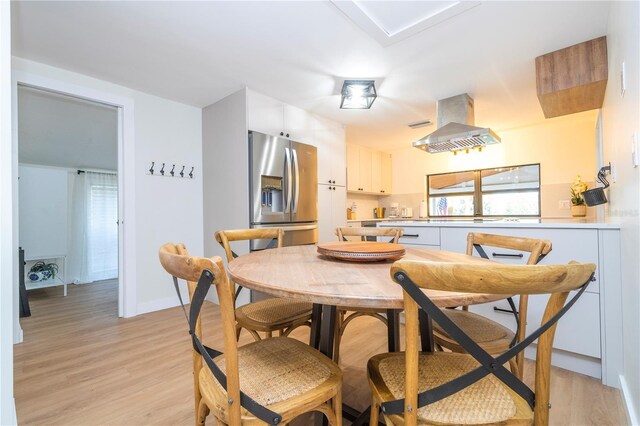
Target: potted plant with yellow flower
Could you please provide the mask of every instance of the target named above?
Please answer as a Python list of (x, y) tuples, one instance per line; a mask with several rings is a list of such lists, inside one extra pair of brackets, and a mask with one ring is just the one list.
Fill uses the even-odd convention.
[(586, 205), (582, 193), (588, 189), (587, 184), (583, 182), (579, 174), (574, 181), (571, 187), (571, 213), (573, 217), (586, 217)]

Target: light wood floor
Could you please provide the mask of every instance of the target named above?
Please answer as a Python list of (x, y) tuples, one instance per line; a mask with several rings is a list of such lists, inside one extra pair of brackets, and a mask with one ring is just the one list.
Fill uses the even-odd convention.
[[(111, 281), (91, 285), (69, 286), (69, 296), (62, 298), (62, 288), (52, 288), (30, 292), (32, 316), (21, 320), (26, 342), (15, 347), (15, 394), (19, 425), (141, 425), (145, 424), (192, 425), (194, 417), (192, 395), (191, 351), (186, 322), (179, 307), (127, 319), (117, 319), (117, 282)], [(597, 380), (559, 369), (553, 369), (551, 425), (616, 425), (627, 424), (618, 390), (601, 385)], [(371, 318), (363, 318), (353, 322), (346, 331), (341, 352), (344, 372), (344, 402), (362, 410), (370, 403), (364, 367), (368, 357), (386, 350), (386, 333), (382, 324)], [(220, 348), (221, 336), (216, 305), (206, 304), (204, 311), (204, 331), (206, 344)], [(308, 340), (308, 329), (299, 329), (293, 334), (298, 338)], [(297, 425), (311, 424), (307, 417), (296, 420)], [(526, 376), (530, 384), (532, 364), (528, 364)], [(240, 342), (251, 341), (244, 332)]]

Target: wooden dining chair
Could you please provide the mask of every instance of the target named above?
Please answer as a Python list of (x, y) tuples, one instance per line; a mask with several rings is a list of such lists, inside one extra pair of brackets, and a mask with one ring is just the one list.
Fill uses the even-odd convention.
[[(512, 301), (508, 299), (514, 314), (516, 325), (515, 333), (508, 328), (483, 316), (469, 312), (467, 306), (463, 306), (462, 310), (454, 309), (443, 309), (443, 313), (485, 350), (491, 354), (501, 354), (525, 337), (528, 300), (527, 294), (520, 294), (518, 309)], [(524, 257), (524, 253), (528, 253), (526, 265), (535, 265), (551, 251), (552, 245), (550, 241), (539, 239), (478, 233), (469, 233), (467, 237), (467, 255), (474, 255), (475, 251), (482, 257), (489, 259), (502, 259), (506, 258), (517, 260)], [(459, 342), (449, 336), (438, 324), (433, 324), (434, 341), (437, 346), (461, 353), (465, 351)], [(509, 360), (510, 368), (518, 378), (522, 379), (524, 367), (524, 353), (520, 352), (516, 357)], [(496, 249), (511, 250), (510, 252), (495, 252)]]
[[(341, 426), (342, 420), (342, 373), (338, 366), (320, 352), (301, 342), (287, 337), (277, 337), (253, 342), (238, 348), (235, 332), (234, 303), (221, 257), (214, 257), (210, 259), (190, 256), (182, 244), (167, 243), (161, 247), (159, 255), (161, 264), (168, 273), (174, 277), (174, 283), (182, 304), (177, 279), (187, 280), (190, 299), (188, 322), (193, 345), (194, 389), (196, 412), (196, 426), (203, 426), (208, 413), (212, 413), (218, 422), (226, 425), (285, 424), (302, 413), (319, 410), (327, 417), (331, 425)], [(224, 340), (224, 355), (202, 344), (201, 309), (207, 292), (211, 285), (215, 286), (220, 305), (220, 319)]]
[[(356, 310), (347, 306), (338, 306), (336, 310), (336, 317), (334, 337), (334, 354), (333, 359), (337, 364), (339, 361), (339, 352), (341, 339), (348, 324), (356, 318), (364, 316), (369, 316), (379, 320), (389, 327), (388, 314), (387, 310), (383, 310), (372, 308), (359, 308)], [(404, 232), (403, 228), (351, 227), (337, 227), (336, 232), (339, 241), (347, 241), (346, 237), (358, 237), (363, 241), (367, 241), (367, 237), (375, 237), (390, 243), (397, 243)]]
[[(257, 341), (262, 339), (258, 332), (263, 332), (267, 338), (271, 338), (276, 330), (280, 336), (287, 336), (296, 328), (303, 326), (310, 326), (312, 314), (312, 303), (288, 298), (271, 298), (246, 304), (235, 309), (237, 325), (236, 330), (238, 339), (242, 329), (246, 329)], [(271, 248), (282, 247), (284, 234), (283, 230), (279, 228), (256, 228), (252, 229), (222, 230), (215, 233), (216, 240), (224, 249), (228, 263), (238, 256), (231, 249), (231, 242), (259, 239), (271, 239), (273, 244)], [(234, 303), (242, 288), (231, 281), (231, 290), (234, 295)]]
[[(368, 361), (367, 372), (372, 394), (371, 424), (378, 424), (380, 407), (387, 424), (455, 424), (548, 425), (549, 395), (552, 347), (557, 321), (580, 298), (593, 276), (596, 266), (591, 263), (571, 263), (567, 265), (505, 265), (499, 264), (481, 265), (401, 260), (394, 263), (391, 269), (392, 279), (403, 288), (406, 327), (405, 332), (406, 353), (378, 354)], [(442, 291), (501, 294), (550, 294), (541, 327), (506, 352), (498, 356), (491, 355), (475, 342), (431, 301), (423, 289)], [(456, 337), (467, 353), (441, 352), (419, 352), (419, 310), (423, 310), (450, 335)], [(504, 366), (506, 362), (538, 338), (535, 372), (535, 392)], [(565, 305), (569, 292), (579, 288), (578, 293)]]

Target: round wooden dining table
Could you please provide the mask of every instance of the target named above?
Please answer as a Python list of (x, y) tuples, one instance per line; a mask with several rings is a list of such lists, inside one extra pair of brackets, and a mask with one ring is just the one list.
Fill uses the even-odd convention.
[[(336, 313), (336, 306), (348, 306), (356, 309), (365, 307), (386, 310), (388, 326), (388, 347), (390, 352), (399, 351), (399, 314), (403, 309), (403, 289), (392, 280), (390, 273), (392, 261), (358, 262), (339, 260), (318, 253), (316, 245), (307, 245), (278, 248), (253, 252), (237, 257), (228, 264), (230, 278), (239, 285), (271, 295), (305, 300), (313, 303), (313, 309), (310, 344), (332, 359)], [(509, 295), (483, 294), (429, 290), (422, 290), (437, 306), (448, 307), (483, 303), (503, 299)], [(437, 262), (470, 263), (482, 264), (491, 261), (458, 253), (405, 246), (405, 255), (401, 258)], [(427, 315), (420, 309), (420, 336), (423, 351), (433, 351), (432, 324)], [(343, 403), (343, 416), (355, 425), (365, 424), (368, 420), (370, 407), (362, 413)], [(316, 418), (316, 424), (324, 425), (327, 421)]]
[[(331, 357), (333, 353), (333, 332), (336, 305), (356, 308), (366, 307), (387, 310), (389, 322), (389, 350), (399, 350), (397, 314), (403, 309), (403, 293), (401, 287), (392, 280), (389, 272), (393, 261), (357, 262), (339, 260), (319, 254), (315, 245), (306, 245), (278, 248), (253, 252), (238, 257), (228, 264), (229, 275), (238, 285), (275, 296), (306, 300), (314, 303), (314, 314), (310, 343)], [(506, 295), (483, 294), (424, 290), (425, 294), (439, 307), (448, 307), (483, 303), (503, 299)], [(405, 246), (404, 259), (422, 260), (427, 262), (486, 263), (490, 260), (458, 253)], [(430, 323), (421, 325), (423, 350), (432, 350)]]

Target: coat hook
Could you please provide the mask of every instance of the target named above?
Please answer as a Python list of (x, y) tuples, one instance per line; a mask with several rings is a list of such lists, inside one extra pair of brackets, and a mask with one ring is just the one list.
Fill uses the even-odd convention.
[(174, 165), (173, 163), (172, 168), (170, 172), (170, 174), (173, 178), (174, 174), (175, 164)]
[(153, 161), (149, 170), (150, 174), (153, 175), (154, 173), (154, 163)]
[(162, 166), (160, 170), (160, 174), (164, 176), (164, 171), (165, 163), (162, 163)]
[(192, 178), (193, 178), (193, 172), (195, 167), (192, 167), (190, 174), (189, 172), (189, 177)]
[(179, 174), (180, 174), (181, 177), (184, 177), (184, 172), (185, 166), (183, 165), (182, 169)]

